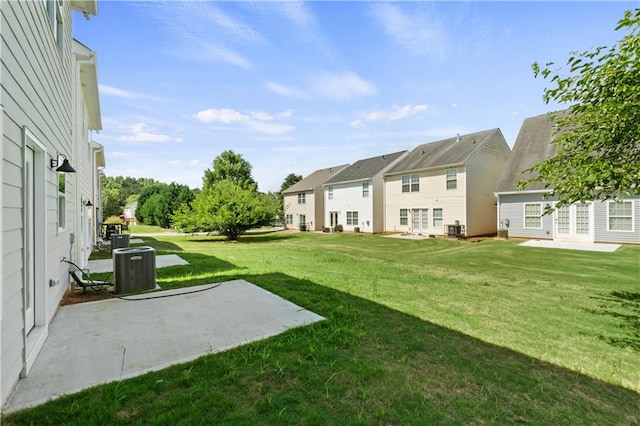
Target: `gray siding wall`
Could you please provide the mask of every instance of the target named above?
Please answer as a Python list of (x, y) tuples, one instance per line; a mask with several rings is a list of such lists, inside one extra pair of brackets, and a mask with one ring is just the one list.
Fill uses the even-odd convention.
[[(504, 195), (500, 195), (498, 202), (498, 224), (501, 229), (508, 229), (508, 235), (511, 237), (517, 237), (541, 239), (553, 239), (553, 219), (552, 215), (542, 216), (542, 225), (541, 229), (524, 228), (524, 203), (534, 203), (541, 202), (543, 209), (547, 201), (542, 199), (542, 194), (530, 193), (522, 193), (524, 194)], [(505, 227), (505, 219), (509, 219), (509, 227)]]
[[(55, 158), (56, 152), (65, 153), (73, 164), (72, 150), (71, 57), (71, 11), (69, 2), (62, 2), (62, 50), (57, 46), (43, 1), (0, 1), (1, 34), (0, 47), (2, 104), (4, 108), (3, 127), (3, 164), (2, 189), (4, 194), (2, 227), (3, 237), (2, 257), (3, 265), (1, 302), (3, 306), (2, 330), (0, 398), (2, 404), (18, 379), (23, 368), (24, 342), (24, 321), (22, 295), (24, 284), (23, 221), (24, 213), (22, 197), (23, 192), (24, 130), (28, 129), (45, 147), (45, 181), (40, 183), (46, 194), (46, 235), (41, 237), (48, 249), (42, 266), (44, 279), (36, 283), (38, 290), (44, 297), (36, 302), (42, 307), (36, 325), (45, 327), (54, 315), (60, 299), (68, 287), (68, 268), (59, 261), (61, 256), (70, 256), (69, 231), (59, 232), (57, 224), (57, 174), (48, 168), (49, 158)], [(66, 210), (68, 219), (73, 217), (74, 190), (72, 180), (69, 179)], [(48, 279), (58, 280), (59, 285), (49, 288)]]
[(608, 230), (608, 202), (596, 202), (594, 206), (594, 214), (595, 220), (594, 231), (594, 236), (595, 242), (627, 243), (634, 244), (640, 244), (640, 195), (630, 199), (626, 199), (626, 201), (632, 201), (633, 228), (633, 232), (611, 231)]

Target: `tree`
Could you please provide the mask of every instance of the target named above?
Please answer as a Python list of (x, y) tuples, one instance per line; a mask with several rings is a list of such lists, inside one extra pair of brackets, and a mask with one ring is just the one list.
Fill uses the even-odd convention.
[(279, 194), (280, 193), (281, 194), (287, 189), (298, 182), (302, 180), (302, 176), (301, 175), (297, 175), (294, 173), (290, 173), (290, 174), (286, 176), (280, 188)]
[(603, 199), (616, 199), (640, 193), (640, 9), (627, 11), (615, 30), (625, 29), (629, 32), (613, 47), (602, 46), (582, 53), (573, 52), (567, 62), (569, 75), (562, 75), (552, 69), (553, 63), (547, 63), (542, 69), (538, 63), (533, 64), (534, 75), (550, 80), (554, 87), (545, 89), (542, 97), (545, 102), (555, 101), (571, 105), (565, 114), (556, 114), (554, 118), (556, 125), (555, 142), (557, 146), (557, 155), (539, 163), (526, 172), (537, 172), (537, 177), (520, 183), (519, 187), (524, 190), (529, 182), (538, 181), (545, 182), (552, 191), (548, 196), (558, 196), (558, 207), (580, 201)]
[(209, 187), (218, 182), (225, 180), (229, 180), (234, 182), (243, 188), (257, 190), (257, 184), (251, 174), (252, 168), (251, 164), (240, 155), (230, 150), (225, 150), (213, 160), (213, 170), (205, 169), (203, 180), (203, 189)]
[(167, 229), (171, 223), (171, 215), (179, 209), (181, 205), (190, 203), (195, 197), (194, 193), (188, 186), (179, 184), (173, 182), (169, 184), (161, 183), (157, 183), (148, 186), (142, 190), (138, 197), (138, 206), (136, 210), (136, 217), (139, 222), (149, 225), (156, 225)]
[(191, 209), (186, 205), (182, 205), (173, 216), (173, 225), (181, 231), (191, 233), (198, 231), (215, 231), (225, 236), (230, 240), (236, 240), (249, 229), (262, 225), (270, 214), (261, 195), (251, 188), (245, 188), (233, 180), (227, 179), (215, 182), (204, 188), (196, 197), (191, 204)]

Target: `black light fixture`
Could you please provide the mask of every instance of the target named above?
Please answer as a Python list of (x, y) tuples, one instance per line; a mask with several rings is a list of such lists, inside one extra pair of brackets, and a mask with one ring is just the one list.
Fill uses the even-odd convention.
[(50, 159), (50, 167), (55, 169), (56, 172), (75, 173), (76, 171), (70, 164), (66, 156), (62, 154), (58, 154), (56, 159)]
[(93, 207), (93, 205), (91, 201), (89, 200), (87, 200), (82, 204), (86, 207)]

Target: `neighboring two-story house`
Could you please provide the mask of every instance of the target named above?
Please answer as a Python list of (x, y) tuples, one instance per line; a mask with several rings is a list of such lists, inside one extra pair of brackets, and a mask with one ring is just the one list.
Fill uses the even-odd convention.
[(420, 145), (384, 173), (385, 201), (385, 231), (432, 235), (478, 236), (496, 233), (496, 213), (494, 191), (501, 177), (510, 155), (510, 150), (499, 128), (483, 131)]
[(71, 28), (73, 9), (87, 16), (97, 14), (97, 1), (77, 1), (40, 0), (36, 1), (0, 1), (0, 119), (2, 161), (0, 171), (2, 177), (0, 242), (2, 260), (0, 266), (0, 405), (4, 402), (19, 378), (27, 376), (48, 334), (48, 327), (64, 294), (69, 288), (69, 265), (60, 259), (74, 259), (81, 262), (86, 258), (93, 223), (88, 200), (95, 204), (94, 169), (95, 148), (89, 139), (88, 130), (100, 128), (95, 68), (91, 51), (84, 46), (74, 45)]
[(508, 163), (496, 191), (498, 213), (497, 226), (501, 229), (506, 230), (509, 236), (528, 238), (586, 242), (640, 243), (640, 196), (625, 198), (620, 203), (612, 200), (577, 203), (556, 209), (550, 214), (544, 214), (546, 207), (554, 207), (556, 199), (547, 197), (551, 191), (544, 182), (531, 182), (525, 190), (518, 190), (517, 182), (531, 178), (533, 174), (523, 172), (543, 160), (550, 158), (556, 154), (556, 146), (553, 141), (555, 128), (552, 115), (544, 114), (525, 119), (516, 140), (511, 158)]
[(374, 233), (378, 233), (384, 231), (384, 183), (382, 177), (383, 173), (406, 155), (408, 151), (402, 151), (357, 161), (329, 179), (323, 184), (324, 190), (325, 215), (324, 222), (329, 228), (333, 228), (341, 224), (344, 230)]
[(283, 193), (283, 204), (285, 216), (285, 229), (311, 230), (321, 231), (324, 226), (324, 197), (322, 184), (348, 166), (346, 165), (341, 165), (315, 171), (287, 189)]

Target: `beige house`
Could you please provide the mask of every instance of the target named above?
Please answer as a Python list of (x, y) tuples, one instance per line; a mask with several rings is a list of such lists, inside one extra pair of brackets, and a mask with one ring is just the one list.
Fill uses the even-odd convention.
[[(88, 48), (74, 43), (71, 30), (73, 9), (87, 16), (97, 14), (97, 1), (76, 1), (41, 0), (37, 1), (0, 1), (0, 52), (0, 119), (2, 161), (0, 167), (2, 182), (0, 218), (2, 222), (0, 276), (0, 405), (4, 404), (19, 378), (28, 376), (31, 368), (48, 335), (49, 325), (65, 292), (69, 289), (69, 265), (60, 259), (73, 259), (80, 262), (86, 258), (93, 224), (88, 203), (96, 193), (93, 182), (95, 150), (87, 131), (100, 126), (94, 56)], [(61, 165), (70, 165), (76, 172), (62, 171)]]
[(495, 198), (493, 194), (502, 174), (511, 152), (500, 130), (497, 128), (428, 143), (419, 146), (384, 173), (385, 214), (385, 231), (442, 236), (477, 236), (497, 233)]
[(335, 175), (348, 166), (347, 164), (333, 167), (317, 170), (284, 191), (283, 192), (283, 198), (285, 217), (285, 229), (312, 230), (319, 231), (323, 229), (324, 223), (324, 202), (323, 183)]

